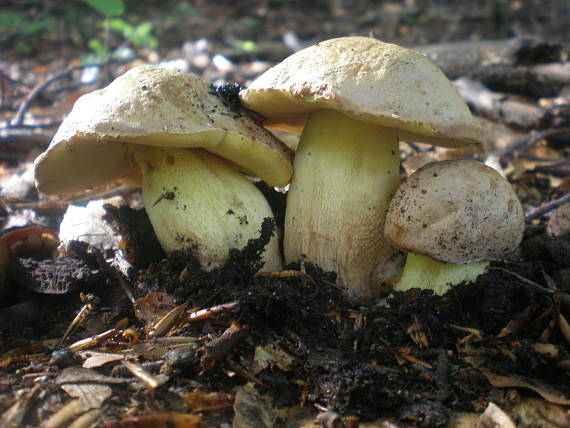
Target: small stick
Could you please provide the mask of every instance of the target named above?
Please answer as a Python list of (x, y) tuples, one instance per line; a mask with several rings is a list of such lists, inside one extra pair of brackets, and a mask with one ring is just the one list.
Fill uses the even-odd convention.
[(542, 140), (547, 138), (561, 133), (570, 132), (570, 128), (556, 128), (554, 129), (550, 129), (539, 131), (531, 132), (530, 135), (519, 138), (515, 140), (508, 146), (487, 155), (486, 157), (494, 156), (497, 157), (502, 157), (509, 154), (514, 151), (522, 151), (526, 150), (535, 144)]
[(77, 398), (68, 402), (55, 413), (51, 415), (49, 419), (42, 423), (42, 428), (55, 428), (59, 427), (63, 425), (71, 419), (78, 415), (82, 413), (82, 410), (84, 406), (81, 399)]
[(525, 216), (525, 222), (528, 223), (535, 219), (540, 217), (546, 214), (567, 203), (570, 202), (570, 192), (560, 197), (538, 207), (528, 212)]
[(75, 71), (93, 67), (98, 67), (100, 68), (109, 64), (109, 60), (106, 61), (98, 64), (87, 64), (69, 67), (65, 70), (56, 74), (37, 85), (32, 90), (20, 105), (18, 110), (11, 122), (11, 127), (20, 127), (22, 126), (25, 113), (29, 110), (32, 102), (49, 86), (53, 83), (65, 77)]
[(231, 358), (225, 357), (224, 363), (227, 367), (233, 371), (243, 379), (248, 382), (252, 382), (258, 385), (265, 385), (255, 376), (246, 369), (239, 364), (230, 359)]
[(127, 360), (122, 360), (122, 363), (128, 371), (145, 385), (149, 390), (153, 390), (160, 386), (161, 384), (160, 380), (155, 377), (137, 364)]
[(76, 342), (69, 346), (69, 349), (73, 352), (77, 352), (98, 345), (104, 341), (116, 336), (121, 333), (116, 329), (111, 329), (102, 333)]
[(236, 302), (232, 302), (218, 305), (208, 308), (195, 311), (189, 312), (188, 316), (190, 321), (199, 321), (211, 318), (217, 315), (222, 313), (226, 313), (239, 310), (239, 304), (236, 300)]
[(562, 335), (568, 344), (570, 344), (570, 325), (566, 319), (562, 314), (559, 314), (559, 328)]
[(66, 330), (64, 334), (58, 344), (60, 346), (64, 343), (69, 336), (81, 325), (85, 322), (90, 315), (95, 311), (96, 307), (100, 304), (100, 300), (98, 297), (88, 293), (87, 294), (81, 293), (80, 295), (83, 306), (79, 312), (69, 325)]
[(236, 325), (231, 325), (218, 337), (207, 343), (197, 351), (201, 354), (200, 363), (202, 368), (201, 375), (211, 370), (215, 366), (217, 362), (225, 358), (229, 352), (245, 339), (249, 335), (250, 327), (246, 325), (242, 326)]
[(488, 269), (493, 270), (500, 271), (504, 272), (513, 276), (526, 285), (531, 286), (534, 291), (540, 292), (546, 294), (551, 295), (555, 292), (544, 286), (521, 275), (516, 272), (497, 266), (492, 266)]

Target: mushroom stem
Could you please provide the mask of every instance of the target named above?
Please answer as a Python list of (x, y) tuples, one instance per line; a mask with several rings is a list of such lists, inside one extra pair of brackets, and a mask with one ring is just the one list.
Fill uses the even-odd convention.
[(284, 246), (287, 264), (303, 259), (337, 275), (337, 284), (345, 288), (352, 299), (359, 302), (369, 301), (380, 293), (382, 284), (397, 274), (400, 255), (386, 240), (383, 233), (387, 206), (399, 183), (399, 155), (397, 130), (367, 124), (331, 110), (321, 110), (311, 114), (303, 130), (294, 163), (295, 173), (287, 199)]
[[(250, 239), (259, 238), (261, 226), (264, 219), (273, 216), (270, 206), (259, 190), (230, 163), (201, 149), (167, 149), (131, 144), (130, 149), (142, 173), (142, 193), (145, 207), (154, 230), (161, 245), (166, 253), (190, 248), (204, 269), (209, 270), (222, 265), (227, 260), (230, 248), (242, 249)], [(281, 260), (277, 238), (275, 233), (266, 248), (262, 258), (265, 263), (263, 270), (281, 270)]]
[(488, 261), (481, 261), (462, 264), (448, 264), (437, 261), (427, 256), (412, 253), (408, 253), (406, 263), (401, 278), (393, 290), (402, 291), (415, 288), (432, 290), (436, 295), (443, 295), (454, 285), (464, 282), (469, 283), (474, 281), (477, 277), (485, 272), (489, 263)]

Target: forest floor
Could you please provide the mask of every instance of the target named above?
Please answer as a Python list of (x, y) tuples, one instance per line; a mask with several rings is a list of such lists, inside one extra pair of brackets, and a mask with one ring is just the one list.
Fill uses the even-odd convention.
[[(557, 1), (487, 2), (478, 10), (450, 2), (316, 2), (310, 7), (291, 2), (256, 1), (244, 6), (195, 1), (183, 24), (172, 17), (171, 2), (149, 8), (144, 17), (152, 21), (161, 47), (134, 49), (135, 57), (85, 67), (79, 60), (86, 48), (64, 32), (36, 42), (37, 55), (27, 56), (4, 47), (0, 71), (0, 221), (0, 426), (203, 427), (330, 427), (485, 426), (570, 427), (570, 203), (570, 84), (569, 14)], [(274, 275), (258, 275), (259, 255), (271, 232), (270, 224), (245, 248), (234, 252), (225, 267), (205, 272), (189, 253), (162, 254), (142, 205), (139, 190), (120, 183), (65, 197), (38, 195), (33, 182), (33, 159), (46, 148), (58, 127), (79, 96), (105, 85), (131, 67), (149, 62), (197, 73), (215, 85), (234, 81), (247, 86), (255, 77), (296, 50), (321, 40), (350, 34), (367, 35), (419, 48), (444, 70), (481, 121), (484, 141), (463, 150), (442, 149), (420, 144), (401, 144), (402, 179), (429, 161), (472, 157), (498, 169), (511, 183), (525, 210), (526, 227), (523, 242), (512, 257), (496, 262), (472, 284), (461, 284), (442, 296), (419, 290), (387, 293), (370, 305), (351, 304), (334, 284), (334, 275), (297, 263)], [(285, 201), (283, 193), (271, 192), (280, 229)], [(283, 134), (286, 143), (295, 148), (297, 136)]]

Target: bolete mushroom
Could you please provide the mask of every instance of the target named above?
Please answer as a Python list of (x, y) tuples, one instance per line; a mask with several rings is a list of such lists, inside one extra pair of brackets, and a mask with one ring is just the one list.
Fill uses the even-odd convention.
[(468, 160), (453, 160), (430, 163), (414, 172), (399, 188), (390, 203), (385, 226), (385, 236), (397, 247), (408, 252), (406, 264), (401, 277), (394, 289), (401, 291), (413, 288), (429, 289), (440, 295), (449, 290), (451, 286), (464, 282), (471, 282), (486, 271), (489, 261), (503, 257), (514, 251), (521, 242), (524, 230), (524, 217), (521, 204), (509, 182), (495, 170), (479, 162)]
[[(141, 66), (131, 70), (116, 79), (107, 87), (80, 97), (54, 137), (48, 149), (35, 160), (36, 185), (39, 191), (48, 194), (67, 194), (102, 184), (135, 171), (142, 174), (142, 194), (146, 209), (159, 241), (166, 252), (190, 248), (203, 267), (208, 269), (224, 264), (230, 248), (243, 248), (250, 238), (259, 237), (261, 224), (266, 217), (274, 217), (271, 208), (256, 186), (240, 172), (245, 171), (259, 177), (271, 185), (287, 185), (292, 175), (290, 151), (272, 135), (249, 118), (232, 109), (204, 82), (194, 75), (172, 71), (153, 66)], [(274, 270), (281, 267), (278, 239), (274, 236), (264, 252), (265, 269)]]
[(419, 52), (365, 37), (344, 37), (322, 42), (295, 53), (264, 73), (240, 94), (242, 104), (268, 118), (267, 127), (302, 130), (294, 162), (295, 173), (287, 199), (284, 245), (286, 263), (304, 258), (326, 270), (336, 272), (338, 284), (348, 289), (348, 293), (355, 301), (368, 301), (377, 295), (386, 280), (395, 276), (401, 266), (399, 253), (389, 245), (383, 235), (386, 208), (399, 183), (399, 138), (445, 146), (461, 146), (477, 141), (479, 128), (464, 101), (440, 69)]

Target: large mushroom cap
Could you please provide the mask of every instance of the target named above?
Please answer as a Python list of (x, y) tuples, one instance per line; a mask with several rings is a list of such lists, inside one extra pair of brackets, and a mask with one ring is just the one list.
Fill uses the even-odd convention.
[(249, 88), (239, 93), (243, 104), (270, 119), (270, 127), (303, 126), (308, 113), (321, 109), (333, 109), (365, 122), (400, 129), (399, 136), (406, 141), (428, 142), (445, 146), (461, 146), (479, 140), (479, 127), (462, 98), (440, 69), (419, 52), (365, 37), (343, 37), (318, 43), (292, 55), (260, 76)]
[(47, 151), (36, 159), (36, 183), (39, 190), (45, 193), (70, 193), (103, 184), (108, 181), (128, 174), (133, 168), (127, 149), (128, 143), (173, 148), (203, 148), (238, 165), (242, 169), (259, 177), (271, 185), (286, 185), (292, 176), (291, 155), (287, 148), (269, 133), (246, 116), (240, 114), (227, 107), (208, 85), (196, 76), (152, 66), (141, 66), (131, 70), (116, 79), (107, 87), (80, 97), (54, 137)]
[(504, 256), (515, 250), (522, 240), (524, 228), (524, 219), (522, 207), (509, 182), (502, 177), (497, 171), (478, 162), (469, 160), (454, 160), (431, 163), (416, 171), (399, 188), (390, 204), (386, 220), (385, 235), (395, 245), (409, 252), (425, 255), (442, 262), (458, 264), (469, 263), (482, 260), (493, 260)]

